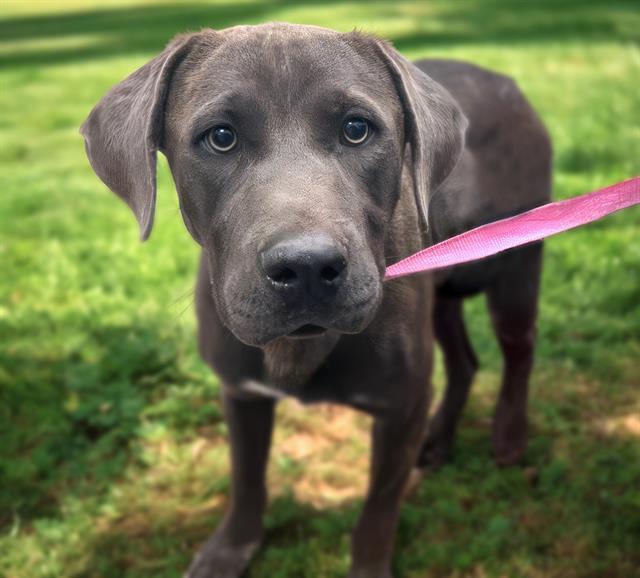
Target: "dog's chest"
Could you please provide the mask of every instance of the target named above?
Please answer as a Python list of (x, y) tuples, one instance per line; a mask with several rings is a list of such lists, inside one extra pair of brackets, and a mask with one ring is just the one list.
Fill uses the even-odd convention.
[(239, 389), (244, 393), (279, 400), (292, 397), (303, 404), (324, 403), (335, 403), (348, 406), (372, 415), (384, 415), (394, 409), (388, 397), (377, 392), (368, 391), (365, 384), (355, 384), (351, 387), (344, 388), (339, 385), (332, 387), (320, 387), (315, 383), (311, 382), (298, 387), (289, 387), (264, 383), (256, 380), (248, 379), (240, 383)]
[(328, 335), (322, 338), (302, 341), (280, 340), (268, 345), (264, 351), (264, 375), (260, 378), (247, 378), (237, 385), (242, 392), (278, 400), (287, 397), (291, 397), (304, 404), (327, 402), (349, 406), (374, 415), (382, 415), (393, 408), (394, 400), (382, 383), (386, 382), (376, 362), (372, 358), (368, 364), (362, 359), (350, 356), (346, 361), (337, 351), (336, 345), (340, 337)]

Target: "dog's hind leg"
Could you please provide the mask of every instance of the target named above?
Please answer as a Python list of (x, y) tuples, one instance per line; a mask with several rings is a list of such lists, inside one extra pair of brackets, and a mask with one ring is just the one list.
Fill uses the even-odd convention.
[(534, 359), (535, 330), (542, 258), (542, 244), (536, 244), (519, 249), (508, 256), (509, 261), (487, 291), (487, 298), (494, 328), (503, 354), (504, 362), (501, 388), (493, 420), (493, 449), (496, 462), (500, 465), (511, 465), (520, 460), (526, 450), (527, 440), (527, 415), (528, 385)]
[(462, 299), (438, 296), (436, 300), (434, 312), (434, 326), (436, 338), (443, 350), (447, 381), (444, 397), (435, 415), (429, 425), (427, 438), (421, 450), (418, 462), (418, 468), (436, 469), (449, 459), (459, 418), (466, 403), (478, 362), (467, 334), (464, 322)]
[(228, 425), (231, 445), (232, 478), (231, 499), (225, 518), (215, 532), (204, 544), (190, 566), (185, 578), (239, 578), (262, 541), (263, 531), (262, 518), (267, 500), (265, 473), (273, 425), (274, 401), (270, 399), (238, 399), (224, 395), (225, 418)]

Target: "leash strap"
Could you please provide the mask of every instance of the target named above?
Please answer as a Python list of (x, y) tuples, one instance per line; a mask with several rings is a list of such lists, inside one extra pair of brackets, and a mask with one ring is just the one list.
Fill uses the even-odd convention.
[(640, 203), (640, 176), (592, 192), (565, 200), (547, 204), (517, 215), (481, 226), (424, 249), (386, 268), (385, 280), (455, 265), (487, 257), (512, 248), (543, 239), (552, 235), (590, 223), (612, 213)]

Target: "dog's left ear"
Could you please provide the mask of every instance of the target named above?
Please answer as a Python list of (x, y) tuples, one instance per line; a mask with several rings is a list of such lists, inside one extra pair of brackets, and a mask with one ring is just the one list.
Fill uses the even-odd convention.
[(428, 208), (430, 195), (446, 178), (454, 168), (464, 148), (465, 136), (468, 121), (457, 103), (447, 90), (398, 53), (389, 43), (376, 39), (375, 43), (376, 49), (390, 72), (401, 100), (405, 118), (405, 139), (410, 143), (412, 155), (414, 190), (417, 205), (424, 227), (428, 227)]
[(84, 136), (87, 155), (94, 171), (107, 186), (128, 204), (139, 222), (141, 240), (147, 240), (153, 224), (156, 198), (156, 156), (161, 142), (164, 122), (164, 108), (173, 72), (189, 51), (197, 34), (179, 36), (170, 42), (164, 51), (111, 89), (93, 109), (79, 131)]

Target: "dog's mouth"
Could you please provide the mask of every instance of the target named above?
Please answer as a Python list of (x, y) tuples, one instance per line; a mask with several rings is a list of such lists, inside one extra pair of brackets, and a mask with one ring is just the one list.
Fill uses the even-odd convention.
[(337, 340), (342, 335), (354, 335), (363, 331), (369, 324), (375, 314), (382, 292), (380, 286), (357, 287), (356, 300), (353, 295), (341, 296), (330, 303), (292, 304), (273, 299), (271, 293), (242, 294), (233, 296), (227, 303), (225, 324), (237, 339), (250, 346), (257, 347), (264, 347), (269, 343), (280, 339), (311, 343), (314, 339), (318, 342)]
[(317, 337), (324, 334), (327, 330), (327, 328), (312, 324), (304, 324), (293, 331), (287, 334), (287, 338), (300, 339), (306, 339), (310, 338)]

